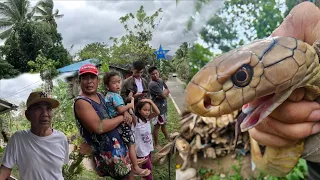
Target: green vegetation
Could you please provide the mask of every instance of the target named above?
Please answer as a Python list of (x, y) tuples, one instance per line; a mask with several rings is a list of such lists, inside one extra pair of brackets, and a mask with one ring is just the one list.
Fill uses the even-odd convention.
[[(214, 57), (224, 52), (242, 45), (257, 38), (262, 38), (270, 35), (273, 30), (277, 27), (292, 7), (301, 0), (280, 2), (275, 0), (260, 1), (250, 0), (246, 1), (240, 0), (226, 0), (221, 9), (210, 18), (206, 25), (198, 34), (207, 45), (207, 48), (199, 44), (182, 43), (180, 47), (175, 53), (173, 61), (156, 61), (150, 43), (153, 38), (153, 32), (161, 21), (162, 8), (149, 15), (145, 12), (144, 7), (140, 6), (135, 13), (129, 13), (119, 18), (126, 32), (121, 37), (111, 37), (112, 45), (96, 42), (87, 45), (77, 53), (76, 59), (72, 59), (72, 57), (62, 43), (62, 35), (57, 30), (55, 19), (65, 16), (54, 9), (54, 4), (52, 0), (41, 0), (32, 8), (29, 0), (7, 0), (0, 3), (0, 13), (4, 16), (0, 21), (1, 30), (0, 37), (4, 41), (4, 45), (0, 46), (0, 79), (12, 78), (24, 72), (40, 73), (41, 79), (46, 82), (42, 89), (57, 97), (62, 105), (55, 111), (53, 127), (65, 133), (70, 140), (71, 144), (78, 145), (81, 141), (75, 123), (72, 106), (73, 99), (69, 99), (69, 89), (66, 83), (59, 81), (57, 86), (53, 86), (52, 80), (58, 75), (56, 69), (68, 65), (74, 61), (79, 61), (95, 57), (102, 65), (103, 72), (109, 71), (109, 64), (127, 64), (137, 60), (143, 60), (149, 65), (156, 65), (165, 78), (169, 72), (175, 71), (181, 79), (187, 82), (208, 62)], [(80, 163), (84, 157), (77, 154), (77, 150), (73, 150), (70, 164), (64, 167), (64, 175), (66, 180), (77, 179), (101, 179), (94, 172), (86, 170)], [(12, 133), (18, 130), (29, 128), (29, 123), (24, 116), (25, 103), (21, 103), (17, 114), (9, 113), (0, 115), (1, 123), (1, 129)], [(179, 127), (179, 116), (169, 98), (168, 132), (176, 132)], [(307, 167), (305, 161), (301, 159), (296, 167), (285, 179), (307, 178)], [(153, 167), (154, 180), (168, 179), (168, 164)], [(212, 170), (201, 169), (198, 174), (205, 179), (220, 179), (223, 175), (215, 174)], [(235, 175), (226, 175), (226, 179), (242, 179), (239, 173), (239, 167), (234, 166)], [(197, 0), (195, 11), (200, 12), (203, 5), (213, 0)], [(171, 179), (175, 179), (175, 158), (172, 157), (171, 166)], [(160, 144), (165, 145), (166, 141), (160, 132)], [(191, 17), (186, 28), (191, 30), (193, 21)], [(18, 177), (18, 170), (14, 167), (13, 174)], [(280, 7), (287, 7), (285, 12), (279, 11)], [(266, 177), (271, 180), (277, 179), (272, 177)], [(1, 154), (4, 149), (0, 149)]]
[[(261, 180), (293, 180), (308, 179), (308, 173), (306, 161), (300, 158), (299, 162), (292, 172), (285, 177), (281, 178), (267, 176), (261, 173), (258, 177), (254, 178), (253, 177), (250, 179)], [(198, 173), (199, 177), (204, 180), (244, 180), (240, 173), (240, 167), (235, 165), (232, 165), (232, 169), (233, 169), (235, 173), (231, 175), (225, 174), (219, 174), (214, 172), (214, 170), (210, 169), (204, 169), (206, 168), (199, 169)]]

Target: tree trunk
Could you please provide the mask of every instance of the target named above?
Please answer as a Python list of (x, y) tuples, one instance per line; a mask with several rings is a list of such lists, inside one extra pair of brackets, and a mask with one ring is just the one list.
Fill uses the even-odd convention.
[(52, 95), (53, 83), (52, 79), (46, 79), (45, 82), (45, 91), (50, 97)]
[(40, 76), (42, 81), (44, 81), (44, 90), (47, 95), (50, 96), (52, 95), (53, 85), (53, 79), (49, 74), (45, 74), (45, 72), (41, 71), (40, 72)]

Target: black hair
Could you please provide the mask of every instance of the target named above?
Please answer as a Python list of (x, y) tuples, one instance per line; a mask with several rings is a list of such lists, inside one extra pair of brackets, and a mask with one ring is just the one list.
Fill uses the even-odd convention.
[(134, 61), (132, 64), (132, 68), (139, 71), (143, 70), (145, 67), (145, 63), (143, 61), (139, 60), (138, 61)]
[(154, 66), (153, 66), (148, 69), (148, 73), (151, 74), (154, 70), (158, 70), (158, 68)]
[(116, 76), (120, 76), (120, 74), (118, 72), (114, 71), (109, 71), (108, 73), (107, 71), (103, 77), (103, 81), (105, 86), (108, 86), (110, 81), (112, 77)]
[(138, 101), (138, 102), (135, 106), (135, 114), (137, 118), (138, 116), (138, 122), (140, 118), (143, 122), (147, 122), (147, 119), (142, 116), (139, 111), (141, 111), (142, 107), (146, 104), (150, 104), (150, 106), (152, 105), (148, 102), (144, 102)]

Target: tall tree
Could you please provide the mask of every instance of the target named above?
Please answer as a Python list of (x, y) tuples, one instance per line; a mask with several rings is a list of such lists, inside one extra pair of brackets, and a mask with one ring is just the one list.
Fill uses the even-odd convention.
[(0, 15), (2, 16), (0, 19), (0, 28), (5, 30), (0, 33), (0, 37), (1, 39), (5, 39), (9, 37), (12, 32), (15, 32), (16, 28), (20, 28), (21, 27), (27, 22), (30, 20), (34, 13), (34, 9), (32, 8), (31, 8), (29, 0), (8, 0), (4, 2), (0, 2)]
[(177, 71), (179, 77), (184, 80), (187, 80), (189, 75), (189, 58), (188, 60), (189, 52), (189, 46), (187, 42), (185, 42), (180, 45), (180, 46), (176, 51), (172, 63), (176, 70), (176, 73)]
[(45, 92), (50, 95), (52, 94), (53, 84), (53, 79), (58, 75), (58, 71), (56, 70), (56, 66), (58, 66), (58, 62), (51, 59), (46, 58), (40, 49), (40, 52), (37, 57), (35, 61), (29, 61), (28, 64), (31, 68), (31, 72), (38, 72), (40, 73), (40, 77), (45, 83)]
[(214, 55), (210, 50), (209, 48), (206, 48), (199, 44), (195, 44), (191, 46), (188, 45), (188, 43), (184, 42), (179, 48), (176, 52), (174, 58), (173, 62), (173, 66), (176, 67), (176, 73), (177, 71), (179, 77), (184, 80), (184, 81), (189, 82), (194, 75), (208, 62), (209, 62)]
[[(285, 4), (275, 0), (255, 1), (257, 0), (226, 0), (221, 8), (210, 18), (205, 27), (201, 30), (200, 35), (205, 42), (214, 49), (222, 52), (226, 52), (258, 38), (263, 38), (269, 36), (272, 32), (283, 20), (283, 15), (280, 10), (280, 8), (285, 6)], [(213, 0), (196, 0), (196, 12), (201, 12), (201, 7), (212, 1)], [(187, 25), (187, 29), (191, 29), (193, 25), (193, 18), (190, 18)]]
[(0, 79), (7, 79), (17, 76), (19, 73), (19, 71), (15, 69), (14, 68), (14, 67), (5, 60), (0, 60)]
[(60, 18), (61, 18), (65, 15), (61, 14), (59, 14), (59, 10), (58, 9), (54, 10), (54, 5), (53, 0), (42, 0), (38, 2), (35, 7), (35, 12), (39, 14), (40, 15), (35, 15), (33, 16), (35, 20), (39, 20), (47, 22), (52, 25), (52, 26), (57, 27), (57, 25), (55, 19)]
[(193, 76), (206, 64), (214, 57), (214, 55), (210, 50), (209, 48), (206, 48), (199, 44), (194, 44), (190, 49), (188, 55), (189, 64), (188, 62), (189, 68), (188, 81), (190, 81)]
[(94, 43), (87, 44), (86, 46), (77, 53), (78, 58), (76, 59), (80, 60), (84, 60), (92, 58), (102, 59), (103, 58), (107, 58), (109, 54), (108, 53), (109, 50), (107, 45), (103, 43), (98, 42), (94, 42)]
[(12, 34), (5, 42), (1, 49), (2, 54), (7, 62), (11, 64), (16, 69), (20, 71), (21, 73), (30, 71), (30, 67), (27, 63), (36, 59), (41, 50), (45, 57), (59, 62), (56, 67), (57, 68), (70, 64), (71, 58), (66, 49), (63, 47), (61, 34), (59, 34), (55, 28), (45, 22), (30, 22), (21, 27), (17, 28), (16, 31), (17, 36)]
[(109, 49), (107, 45), (103, 43), (97, 42), (93, 42), (95, 43), (88, 44), (82, 49), (77, 53), (77, 59), (80, 60), (84, 60), (94, 58), (98, 60), (102, 65), (103, 71), (106, 72), (109, 70), (109, 66), (108, 68), (110, 56), (109, 53)]
[(135, 14), (129, 13), (122, 17), (120, 17), (120, 21), (123, 25), (126, 31), (125, 35), (119, 38), (112, 37), (109, 39), (113, 40), (114, 45), (110, 47), (111, 58), (111, 62), (116, 63), (114, 62), (121, 63), (129, 63), (136, 60), (143, 60), (148, 63), (152, 62), (154, 59), (154, 53), (153, 55), (154, 50), (150, 47), (149, 43), (152, 39), (153, 32), (156, 28), (161, 19), (159, 16), (162, 11), (161, 7), (152, 14), (153, 15), (148, 16), (144, 10), (144, 6), (140, 6), (139, 10)]

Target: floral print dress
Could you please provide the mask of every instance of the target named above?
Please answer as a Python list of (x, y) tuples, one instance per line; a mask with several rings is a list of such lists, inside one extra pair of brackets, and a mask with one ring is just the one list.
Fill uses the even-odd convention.
[[(127, 147), (122, 140), (119, 133), (117, 128), (114, 129), (106, 133), (102, 134), (89, 133), (82, 125), (79, 117), (75, 113), (75, 108), (74, 113), (76, 119), (76, 123), (80, 133), (87, 143), (91, 147), (93, 151), (93, 155), (96, 165), (96, 170), (99, 176), (103, 177), (105, 176), (109, 176), (115, 179), (122, 179), (126, 177), (130, 174), (131, 168), (131, 164)], [(110, 119), (106, 105), (102, 95), (98, 93), (99, 98), (101, 103), (100, 104), (96, 102), (89, 98), (82, 96), (75, 97), (74, 104), (77, 100), (82, 99), (88, 101), (93, 107), (97, 113), (101, 120)]]

